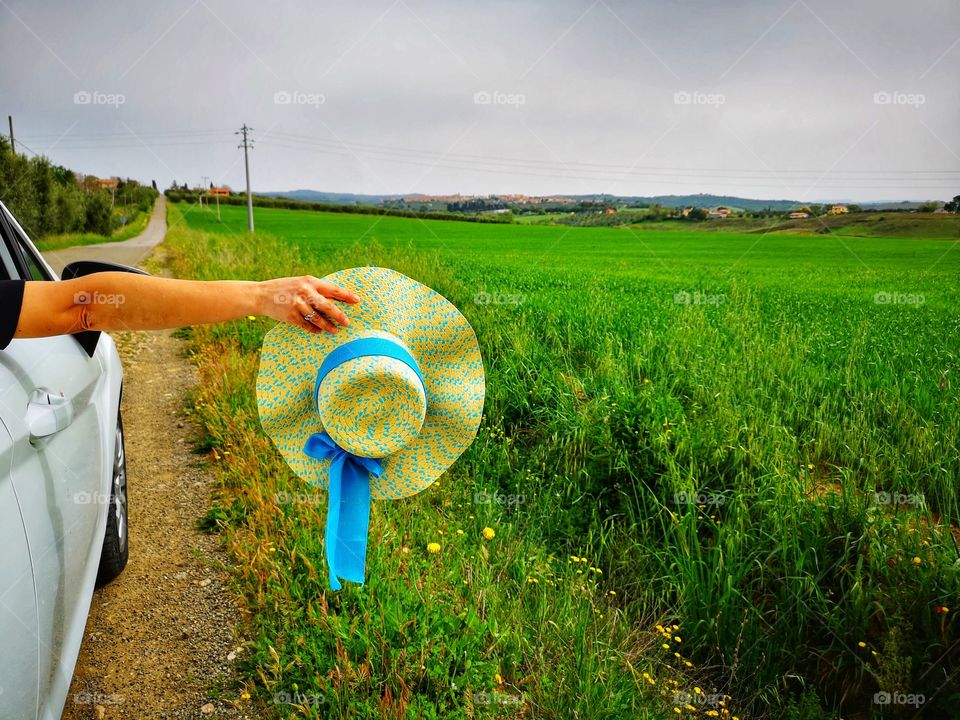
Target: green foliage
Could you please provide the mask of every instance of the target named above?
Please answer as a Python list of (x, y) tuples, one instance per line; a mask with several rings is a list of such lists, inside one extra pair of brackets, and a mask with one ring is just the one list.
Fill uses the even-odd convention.
[[(97, 188), (95, 183), (80, 187), (73, 171), (53, 164), (45, 157), (30, 158), (12, 152), (9, 142), (0, 137), (0, 198), (35, 242), (54, 236), (86, 232), (99, 235), (98, 242), (112, 233), (114, 229), (135, 221), (139, 214), (148, 213), (157, 194), (154, 189), (141, 186), (133, 180), (120, 181), (115, 191), (116, 201), (109, 191)], [(54, 243), (52, 247), (63, 247), (62, 243)]]

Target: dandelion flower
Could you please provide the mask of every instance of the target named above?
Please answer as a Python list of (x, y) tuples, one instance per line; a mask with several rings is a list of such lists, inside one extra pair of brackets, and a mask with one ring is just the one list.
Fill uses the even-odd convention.
[(244, 692), (241, 694), (241, 698), (245, 700), (249, 700), (251, 696), (250, 695), (248, 692)]
[(464, 533), (465, 532), (461, 529), (457, 529), (456, 533), (458, 534), (456, 535), (463, 535)]
[(918, 565), (922, 563), (922, 559), (920, 557), (916, 556), (912, 559), (912, 564)]
[(441, 548), (440, 544), (436, 542), (432, 542), (427, 544), (427, 549), (429, 553), (435, 554), (440, 552)]
[(858, 641), (858, 646), (861, 648), (866, 648), (866, 643), (862, 641), (860, 641), (859, 643)]
[(492, 540), (495, 536), (495, 531), (489, 527), (485, 527), (482, 531), (483, 537), (488, 540)]
[[(252, 321), (256, 319), (257, 318), (253, 315), (248, 315), (247, 318), (247, 320)], [(246, 696), (249, 697), (249, 695)]]
[(494, 680), (496, 684), (500, 685), (503, 684), (503, 680), (500, 674), (496, 673), (494, 676)]

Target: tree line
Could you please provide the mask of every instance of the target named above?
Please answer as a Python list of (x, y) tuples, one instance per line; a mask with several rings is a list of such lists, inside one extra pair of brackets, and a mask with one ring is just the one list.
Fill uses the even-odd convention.
[(138, 213), (150, 211), (158, 192), (152, 187), (144, 186), (131, 179), (119, 180), (115, 188), (101, 188), (98, 178), (91, 176), (78, 177), (72, 170), (52, 163), (48, 158), (40, 156), (29, 158), (13, 151), (8, 140), (0, 136), (0, 199), (32, 238), (37, 239), (48, 236), (69, 233), (92, 233), (108, 236), (116, 229), (131, 221)]

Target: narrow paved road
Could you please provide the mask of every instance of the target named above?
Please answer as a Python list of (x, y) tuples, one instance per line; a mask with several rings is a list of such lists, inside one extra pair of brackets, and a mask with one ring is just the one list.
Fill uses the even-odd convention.
[(104, 243), (72, 247), (44, 252), (43, 256), (59, 275), (66, 265), (77, 260), (100, 260), (119, 263), (132, 266), (139, 266), (163, 239), (166, 232), (166, 214), (165, 197), (161, 194), (158, 198), (149, 221), (143, 233), (126, 241)]

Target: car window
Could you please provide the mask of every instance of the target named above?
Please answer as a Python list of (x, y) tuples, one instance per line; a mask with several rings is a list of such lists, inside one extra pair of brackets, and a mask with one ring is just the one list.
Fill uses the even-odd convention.
[(5, 243), (0, 239), (0, 280), (8, 280), (17, 279), (16, 266), (12, 257)]
[(20, 246), (21, 252), (25, 261), (29, 275), (27, 279), (34, 280), (51, 280), (47, 273), (46, 269), (41, 266), (33, 253), (32, 249), (21, 241)]
[(0, 279), (4, 280), (19, 279), (20, 275), (16, 262), (10, 248), (7, 243), (11, 240), (7, 230), (7, 226), (3, 219), (3, 211), (0, 207)]

